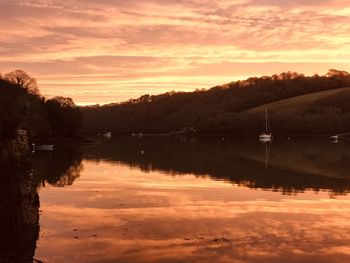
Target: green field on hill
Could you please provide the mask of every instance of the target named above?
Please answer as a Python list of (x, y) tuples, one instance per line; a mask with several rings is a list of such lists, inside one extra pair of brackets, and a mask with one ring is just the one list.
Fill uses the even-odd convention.
[[(244, 111), (244, 113), (251, 113), (251, 114), (264, 112), (265, 106), (270, 113), (281, 112), (285, 112), (298, 111), (303, 108), (305, 108), (317, 102), (322, 99), (322, 100), (326, 100), (330, 97), (334, 98), (335, 95), (340, 97), (345, 93), (350, 94), (350, 87), (342, 88), (317, 92), (285, 99), (278, 101), (258, 106)], [(337, 106), (336, 104), (332, 106)]]

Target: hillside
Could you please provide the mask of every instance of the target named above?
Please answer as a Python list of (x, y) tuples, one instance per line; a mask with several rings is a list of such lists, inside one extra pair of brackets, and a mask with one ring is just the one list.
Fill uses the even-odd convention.
[[(186, 130), (195, 130), (202, 133), (259, 133), (264, 126), (262, 106), (267, 105), (277, 108), (271, 116), (274, 132), (283, 133), (326, 133), (350, 130), (350, 110), (346, 98), (350, 98), (350, 92), (345, 88), (350, 87), (350, 74), (343, 71), (331, 70), (324, 76), (305, 76), (301, 74), (290, 72), (283, 73), (267, 77), (251, 78), (214, 87), (208, 90), (202, 90), (191, 92), (172, 92), (154, 96), (145, 95), (137, 99), (133, 99), (123, 103), (98, 106), (83, 107), (85, 133), (95, 133), (109, 131), (116, 133), (165, 133)], [(284, 111), (278, 111), (278, 107), (285, 107)]]
[(337, 89), (313, 93), (282, 100), (252, 108), (245, 111), (241, 114), (249, 115), (252, 118), (260, 118), (266, 106), (268, 110), (272, 125), (274, 131), (284, 133), (335, 133), (350, 132), (350, 107), (349, 103), (350, 99), (350, 88), (342, 88)]
[(258, 106), (244, 111), (244, 113), (259, 113), (264, 112), (265, 107), (267, 107), (269, 112), (272, 113), (278, 112), (297, 111), (302, 108), (306, 108), (322, 99), (327, 99), (331, 96), (340, 96), (345, 93), (350, 93), (350, 87), (345, 88), (341, 88), (337, 89), (311, 93), (309, 94), (294, 97)]

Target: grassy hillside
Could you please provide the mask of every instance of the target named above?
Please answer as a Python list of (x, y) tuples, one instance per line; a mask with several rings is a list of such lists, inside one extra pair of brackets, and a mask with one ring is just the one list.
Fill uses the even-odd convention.
[(244, 111), (244, 113), (251, 113), (251, 114), (264, 112), (266, 106), (270, 113), (281, 112), (299, 111), (300, 109), (304, 108), (304, 109), (316, 103), (322, 99), (327, 99), (331, 96), (342, 96), (345, 92), (350, 94), (350, 87), (342, 88), (317, 92), (312, 93), (281, 100), (263, 105), (258, 106)]
[(313, 93), (282, 100), (252, 108), (245, 111), (241, 114), (248, 115), (253, 119), (261, 119), (264, 112), (265, 107), (267, 107), (271, 122), (272, 128), (275, 132), (288, 133), (339, 133), (350, 132), (350, 107), (349, 103), (350, 99), (350, 88), (342, 88), (337, 89)]

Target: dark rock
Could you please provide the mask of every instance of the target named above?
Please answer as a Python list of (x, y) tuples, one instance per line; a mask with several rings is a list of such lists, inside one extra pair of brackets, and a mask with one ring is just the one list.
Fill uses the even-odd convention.
[(3, 163), (10, 163), (18, 165), (21, 165), (30, 163), (31, 159), (31, 153), (28, 136), (26, 131), (24, 130), (19, 130), (18, 129), (16, 138), (2, 142), (0, 142), (0, 162)]

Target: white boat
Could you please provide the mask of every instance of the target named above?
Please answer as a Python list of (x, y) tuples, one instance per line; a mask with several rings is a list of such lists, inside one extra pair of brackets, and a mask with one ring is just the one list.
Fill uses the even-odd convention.
[(340, 138), (340, 135), (334, 135), (330, 137), (332, 143), (338, 143)]
[(264, 143), (269, 142), (271, 142), (273, 138), (272, 135), (271, 130), (270, 123), (268, 115), (267, 109), (265, 106), (265, 132), (261, 133), (259, 136), (259, 140)]
[(104, 133), (102, 136), (106, 138), (111, 138), (112, 136), (112, 132), (106, 132), (108, 133)]
[(43, 145), (35, 146), (34, 144), (33, 149), (35, 151), (53, 151), (54, 149), (54, 145)]
[(272, 136), (271, 134), (263, 134), (265, 133), (261, 134), (259, 137), (259, 140), (262, 142), (271, 142), (273, 137)]
[(338, 134), (330, 136), (330, 139), (332, 143), (338, 143), (341, 139), (345, 139), (348, 136), (350, 136), (350, 133), (348, 132), (346, 133)]

